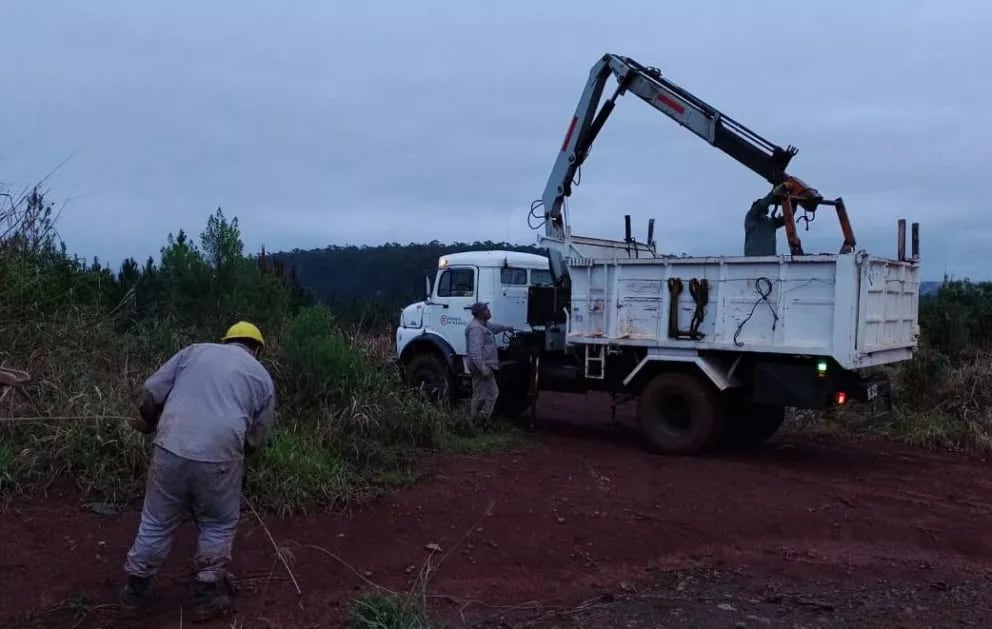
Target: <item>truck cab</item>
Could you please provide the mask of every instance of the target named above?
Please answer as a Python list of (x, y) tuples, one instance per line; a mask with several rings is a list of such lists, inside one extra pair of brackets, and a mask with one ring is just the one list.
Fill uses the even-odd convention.
[[(430, 398), (452, 400), (464, 394), (469, 384), (469, 376), (465, 362), (465, 327), (471, 319), (470, 306), (477, 302), (488, 302), (493, 321), (522, 331), (529, 329), (527, 318), (528, 291), (531, 286), (546, 286), (551, 284), (552, 277), (548, 257), (531, 253), (496, 250), (453, 253), (440, 257), (432, 282), (428, 280), (425, 300), (403, 307), (396, 333), (397, 358), (408, 383), (425, 391)], [(497, 342), (503, 350), (510, 341), (506, 335), (497, 335)]]

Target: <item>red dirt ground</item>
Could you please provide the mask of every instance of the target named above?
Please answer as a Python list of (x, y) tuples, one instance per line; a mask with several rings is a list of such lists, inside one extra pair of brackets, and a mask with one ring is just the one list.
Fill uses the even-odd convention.
[[(430, 553), (427, 544), (439, 545), (428, 590), (433, 610), (451, 626), (523, 627), (764, 626), (988, 626), (992, 611), (992, 474), (986, 464), (961, 456), (936, 454), (884, 445), (780, 436), (756, 453), (670, 459), (646, 453), (631, 432), (603, 427), (609, 406), (583, 397), (558, 396), (543, 399), (538, 416), (551, 422), (525, 451), (474, 456), (446, 455), (424, 463), (428, 478), (417, 485), (342, 514), (266, 520), (277, 542), (291, 549), (292, 565), (304, 594), (300, 600), (257, 520), (245, 511), (236, 547), (234, 569), (241, 582), (240, 614), (207, 627), (343, 627), (349, 599), (369, 589), (363, 579), (397, 590), (408, 590)], [(154, 588), (153, 608), (138, 622), (117, 618), (113, 604), (122, 581), (121, 565), (137, 525), (138, 505), (119, 515), (98, 516), (71, 497), (52, 496), (12, 507), (0, 516), (0, 627), (178, 627), (191, 602), (185, 584), (193, 534), (188, 525)], [(326, 553), (335, 553), (361, 574), (348, 570)]]

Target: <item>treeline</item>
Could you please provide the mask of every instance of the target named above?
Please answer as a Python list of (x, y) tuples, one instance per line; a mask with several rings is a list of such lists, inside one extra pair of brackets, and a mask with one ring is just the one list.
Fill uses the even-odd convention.
[(425, 275), (433, 277), (439, 257), (457, 251), (508, 250), (536, 253), (543, 253), (538, 247), (488, 241), (468, 243), (457, 242), (448, 244), (433, 241), (428, 243), (408, 244), (390, 243), (378, 246), (330, 246), (326, 248), (275, 253), (271, 255), (272, 260), (283, 265), (286, 272), (318, 302), (327, 306), (341, 319), (360, 324), (365, 330), (379, 329), (396, 324), (400, 307), (424, 297)]

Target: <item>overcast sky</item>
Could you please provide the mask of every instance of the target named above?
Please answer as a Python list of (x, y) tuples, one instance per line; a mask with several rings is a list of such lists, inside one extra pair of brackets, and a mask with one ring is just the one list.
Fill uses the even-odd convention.
[[(895, 256), (897, 218), (920, 221), (925, 278), (951, 274), (988, 279), (992, 234), (988, 181), (992, 174), (991, 4), (977, 1), (746, 2), (417, 2), (313, 1), (163, 2), (4, 0), (0, 4), (0, 182), (20, 189), (71, 157), (47, 182), (53, 200), (67, 201), (59, 228), (71, 251), (111, 261), (157, 254), (168, 233), (183, 228), (197, 236), (216, 206), (239, 218), (247, 250), (439, 240), (535, 240), (526, 220), (528, 206), (541, 194), (591, 65), (607, 51), (658, 67), (672, 80), (779, 145), (800, 147), (790, 170), (829, 197), (844, 196), (860, 245), (881, 255)], [(635, 234), (644, 238), (648, 217), (657, 217), (656, 239), (665, 253), (740, 254), (745, 210), (769, 188), (762, 179), (629, 94), (621, 99), (583, 168), (581, 185), (569, 200), (575, 233), (622, 238), (624, 212), (633, 215)], [(808, 251), (837, 251), (841, 236), (834, 216), (825, 211), (801, 236)]]

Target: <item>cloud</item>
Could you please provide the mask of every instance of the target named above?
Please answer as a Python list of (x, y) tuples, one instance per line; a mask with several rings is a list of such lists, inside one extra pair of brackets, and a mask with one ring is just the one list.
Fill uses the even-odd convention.
[[(989, 209), (984, 183), (992, 125), (984, 114), (992, 99), (985, 76), (991, 8), (979, 2), (888, 2), (806, 5), (778, 1), (749, 4), (626, 2), (604, 10), (568, 2), (446, 3), (273, 3), (113, 2), (97, 3), (13, 2), (2, 11), (7, 28), (0, 53), (18, 62), (0, 65), (0, 116), (13, 123), (0, 127), (0, 180), (23, 187), (69, 155), (75, 155), (49, 182), (55, 199), (70, 198), (60, 230), (74, 251), (107, 260), (155, 255), (170, 230), (198, 234), (214, 207), (238, 216), (248, 248), (306, 248), (338, 243), (472, 239), (534, 240), (525, 220), (530, 202), (540, 196), (590, 67), (603, 52), (617, 52), (661, 68), (671, 79), (776, 143), (800, 146), (792, 171), (828, 195), (845, 197), (861, 244), (882, 255), (894, 255), (896, 218), (921, 221), (925, 275), (938, 278), (946, 268), (957, 274), (984, 278), (992, 231), (979, 229)], [(742, 214), (768, 187), (762, 180), (630, 95), (623, 98), (593, 149), (570, 205), (577, 233), (620, 237), (623, 213), (631, 213), (638, 230), (655, 216), (662, 248), (689, 253), (737, 253), (743, 240)], [(828, 214), (801, 235), (816, 250), (835, 250), (840, 233)]]

